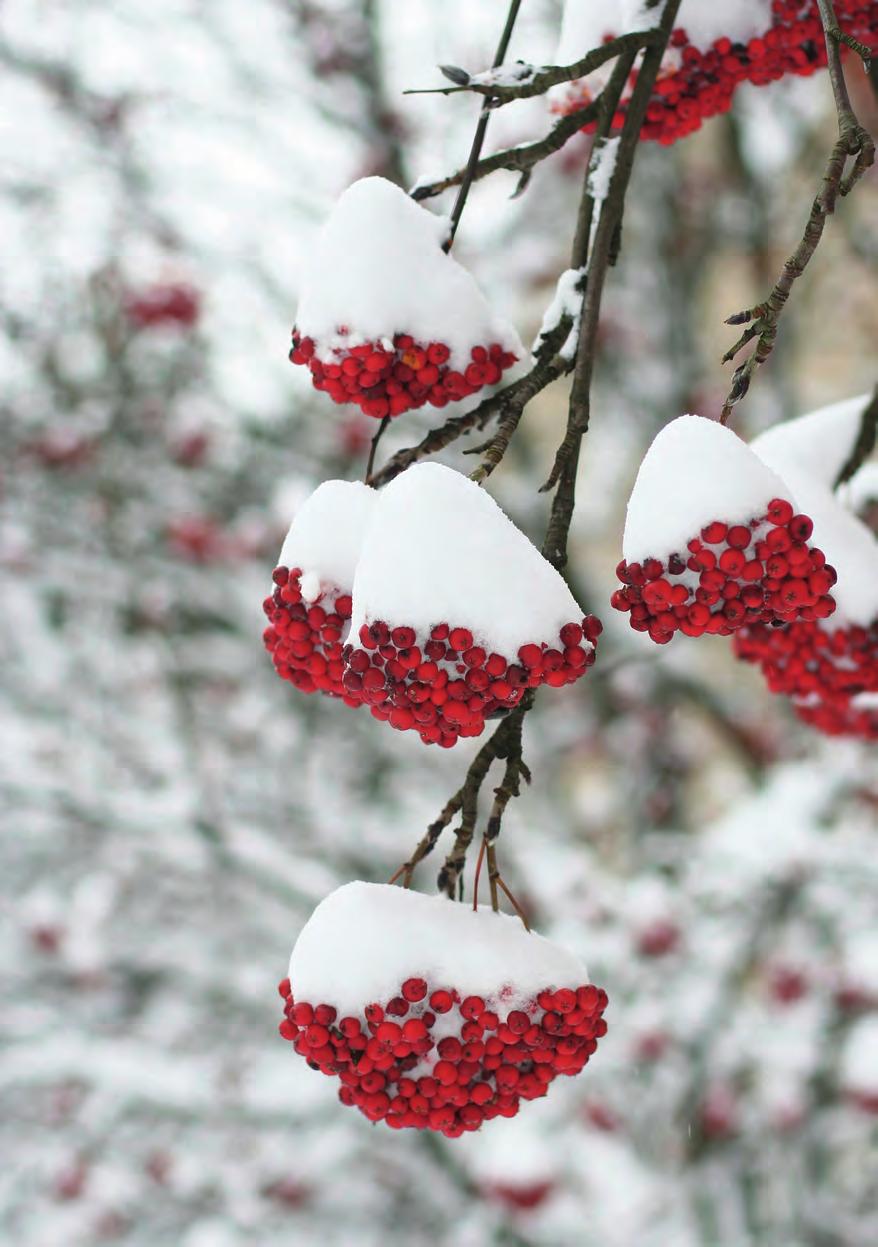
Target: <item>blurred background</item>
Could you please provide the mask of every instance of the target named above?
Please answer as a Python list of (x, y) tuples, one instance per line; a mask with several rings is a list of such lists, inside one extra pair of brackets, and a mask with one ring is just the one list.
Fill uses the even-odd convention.
[[(609, 1033), (588, 1070), (515, 1118), (456, 1141), (370, 1126), (279, 1040), (277, 988), (295, 936), (316, 901), (349, 878), (386, 880), (459, 784), (477, 742), (444, 752), (278, 680), (261, 645), (262, 603), (283, 534), (298, 504), (323, 478), (362, 476), (372, 426), (315, 393), (286, 361), (300, 261), (337, 194), (356, 177), (378, 172), (405, 185), (458, 168), (467, 153), (478, 104), (468, 96), (402, 96), (403, 88), (436, 85), (438, 62), (480, 69), (490, 63), (506, 6), (379, 0), (7, 0), (0, 11), (0, 443), (2, 1015), (0, 1241), (13, 1247), (247, 1247), (264, 1244), (640, 1247), (856, 1247), (877, 1242), (875, 1007), (878, 1003), (875, 838), (878, 785), (874, 749), (812, 735), (717, 638), (655, 648), (609, 608), (627, 491), (650, 438), (681, 411), (716, 414), (728, 387), (726, 316), (764, 297), (803, 225), (836, 124), (826, 75), (739, 92), (734, 109), (676, 147), (641, 149), (626, 216), (623, 254), (605, 299), (600, 375), (582, 462), (569, 572), (576, 595), (606, 624), (598, 665), (579, 686), (543, 695), (524, 732), (534, 784), (507, 813), (500, 849), (504, 873), (542, 931), (576, 948), (610, 996)], [(878, 336), (878, 182), (874, 171), (843, 205), (783, 318), (777, 349), (734, 418), (740, 433), (874, 387)], [(539, 168), (523, 198), (510, 202), (514, 175), (499, 173), (473, 191), (454, 250), (530, 341), (567, 259), (588, 144), (579, 139)], [(537, 543), (546, 523), (545, 479), (566, 410), (563, 383), (532, 405), (490, 490)], [(512, 57), (552, 61), (560, 5), (527, 0), (514, 35)], [(539, 100), (494, 115), (488, 149), (539, 137), (550, 123)], [(381, 453), (418, 440), (435, 415), (429, 407), (395, 422)], [(878, 107), (864, 75), (850, 75), (861, 118), (878, 129)], [(427, 860), (415, 883), (430, 891), (440, 860)]]

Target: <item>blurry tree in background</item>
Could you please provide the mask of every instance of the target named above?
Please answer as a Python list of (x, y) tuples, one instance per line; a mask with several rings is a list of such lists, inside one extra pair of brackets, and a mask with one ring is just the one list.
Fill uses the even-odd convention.
[[(390, 1132), (338, 1107), (335, 1087), (303, 1067), (277, 1038), (275, 986), (304, 917), (325, 893), (348, 878), (387, 879), (458, 784), (478, 741), (441, 754), (325, 699), (300, 697), (275, 678), (261, 645), (261, 604), (280, 541), (296, 505), (325, 477), (361, 477), (373, 428), (316, 395), (285, 361), (299, 264), (333, 200), (355, 177), (377, 172), (405, 184), (459, 167), (469, 147), (477, 100), (400, 94), (436, 82), (435, 64), (489, 65), (500, 17), (491, 5), (363, 0), (170, 1), (10, 0), (0, 14), (3, 271), (0, 275), (2, 683), (3, 1060), (0, 1069), (0, 1238), (17, 1246), (235, 1247), (260, 1243), (617, 1245), (868, 1244), (878, 1237), (874, 1157), (876, 1082), (860, 1086), (852, 1053), (878, 1003), (874, 844), (878, 775), (869, 746), (811, 735), (716, 638), (657, 650), (604, 606), (613, 587), (624, 505), (636, 467), (655, 431), (681, 411), (717, 412), (728, 388), (726, 315), (763, 298), (801, 231), (836, 125), (827, 75), (738, 91), (733, 110), (672, 149), (643, 145), (627, 202), (623, 250), (604, 304), (591, 426), (584, 445), (567, 572), (579, 600), (606, 623), (599, 662), (586, 681), (539, 704), (525, 722), (525, 751), (537, 782), (506, 812), (503, 868), (540, 929), (579, 950), (610, 995), (610, 1032), (588, 1073), (500, 1129), (454, 1141)], [(843, 205), (785, 314), (776, 349), (734, 418), (743, 433), (874, 386), (878, 328), (875, 171)], [(504, 172), (474, 187), (455, 250), (530, 340), (567, 260), (589, 141), (580, 135), (537, 169), (524, 196), (511, 202), (516, 175)], [(518, 524), (539, 541), (549, 505), (538, 492), (563, 429), (568, 385), (558, 382), (530, 408), (490, 488)], [(511, 54), (551, 64), (560, 5), (538, 0), (523, 5)], [(496, 113), (488, 144), (503, 148), (546, 132), (545, 103), (526, 99)], [(430, 428), (428, 408), (389, 428), (381, 451), (407, 446)], [(878, 106), (854, 57), (848, 72), (860, 118), (876, 132)]]

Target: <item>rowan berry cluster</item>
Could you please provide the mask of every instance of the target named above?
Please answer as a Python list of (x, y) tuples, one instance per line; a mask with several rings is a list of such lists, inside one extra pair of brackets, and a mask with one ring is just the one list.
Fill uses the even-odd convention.
[(829, 593), (837, 577), (821, 550), (807, 544), (814, 526), (808, 516), (795, 514), (789, 501), (775, 497), (769, 504), (765, 515), (746, 524), (729, 524), (717, 520), (703, 527), (699, 536), (689, 541), (686, 553), (672, 553), (664, 560), (648, 558), (641, 563), (621, 561), (616, 572), (624, 586), (611, 596), (612, 607), (627, 613), (633, 630), (647, 632), (654, 643), (667, 643), (677, 630), (692, 638), (708, 633), (728, 636), (746, 624), (822, 620), (833, 612), (836, 604)]
[(411, 1128), (436, 1131), (452, 1138), (477, 1130), (485, 1120), (517, 1115), (521, 1101), (541, 1098), (558, 1075), (576, 1076), (584, 1067), (608, 1028), (602, 1016), (607, 1003), (606, 993), (592, 985), (541, 991), (523, 1007), (503, 1010), (504, 991), (496, 999), (474, 995), (462, 996), (452, 988), (432, 986), (426, 978), (410, 977), (401, 984), (399, 994), (384, 1003), (369, 1003), (358, 1016), (340, 1016), (332, 1004), (295, 1001), (287, 978), (279, 985), (285, 1012), (279, 1030), (311, 1067), (340, 1080), (339, 1100), (374, 1121), (384, 1121), (394, 1129)]
[(409, 334), (397, 333), (392, 340), (333, 347), (325, 357), (319, 357), (315, 340), (294, 330), (290, 360), (295, 364), (308, 366), (315, 389), (326, 393), (338, 404), (354, 403), (368, 416), (378, 419), (397, 416), (428, 404), (438, 408), (473, 395), (483, 388), (498, 384), (504, 372), (516, 362), (516, 356), (497, 343), (472, 347), (469, 363), (461, 370), (450, 367), (452, 351), (444, 342), (419, 343)]
[(271, 655), (278, 675), (306, 694), (318, 691), (343, 699), (350, 707), (361, 704), (361, 698), (352, 696), (343, 686), (343, 636), (351, 616), (352, 604), (350, 593), (335, 587), (324, 588), (312, 602), (303, 600), (300, 569), (279, 567), (273, 571), (274, 591), (262, 604), (270, 624), (263, 633), (264, 644)]
[(555, 646), (534, 642), (519, 647), (516, 661), (485, 648), (468, 628), (439, 623), (423, 634), (408, 626), (393, 627), (379, 620), (360, 628), (358, 646), (347, 646), (344, 651), (345, 669), (342, 681), (345, 693), (370, 705), (372, 714), (399, 730), (418, 730), (423, 743), (452, 747), (460, 737), (480, 736), (489, 717), (517, 706), (526, 690), (544, 684), (557, 688), (577, 681), (595, 660), (597, 638), (603, 628), (597, 617), (589, 616), (561, 627)]
[(863, 694), (878, 694), (878, 621), (867, 627), (849, 625), (830, 629), (817, 622), (800, 621), (785, 628), (774, 628), (761, 625), (744, 628), (735, 635), (734, 646), (737, 657), (759, 666), (771, 692), (793, 697), (795, 711), (803, 721), (830, 735), (853, 735), (878, 740), (878, 705), (867, 707), (853, 700)]

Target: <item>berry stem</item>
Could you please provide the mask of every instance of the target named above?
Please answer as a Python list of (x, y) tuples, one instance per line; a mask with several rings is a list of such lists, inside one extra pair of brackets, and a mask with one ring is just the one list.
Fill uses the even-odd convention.
[(473, 887), (473, 909), (476, 913), (478, 909), (478, 900), (480, 876), (485, 854), (487, 839), (483, 835), (476, 864)]
[(367, 485), (373, 484), (372, 477), (375, 457), (379, 443), (389, 423), (390, 417), (385, 415), (381, 420), (378, 428), (371, 441), (364, 480)]
[[(451, 249), (475, 175), (485, 138), (492, 108), (492, 96), (487, 95), (481, 109), (471, 148), (458, 193), (451, 213), (449, 234), (443, 249), (447, 252)], [(492, 68), (503, 64), (521, 4), (521, 0), (511, 0), (504, 28), (495, 55)]]

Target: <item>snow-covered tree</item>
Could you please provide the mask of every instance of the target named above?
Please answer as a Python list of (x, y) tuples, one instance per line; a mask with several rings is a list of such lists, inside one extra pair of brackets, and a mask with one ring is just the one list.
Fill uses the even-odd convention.
[[(531, 1), (506, 7), (348, 0), (48, 5), (11, 0), (0, 15), (2, 194), (0, 509), (3, 926), (0, 1229), (20, 1247), (325, 1244), (865, 1245), (876, 1240), (876, 703), (875, 378), (874, 71), (878, 8), (871, 0)], [(363, 1024), (344, 1038), (385, 1045), (387, 1071), (470, 1088), (460, 1104), (409, 1106), (434, 1128), (414, 1130), (377, 1080), (339, 1095), (339, 1047), (308, 1064), (291, 1047), (330, 1047), (340, 1018), (308, 1013), (321, 991)], [(488, 1045), (502, 1025), (525, 1038), (499, 1078)]]

